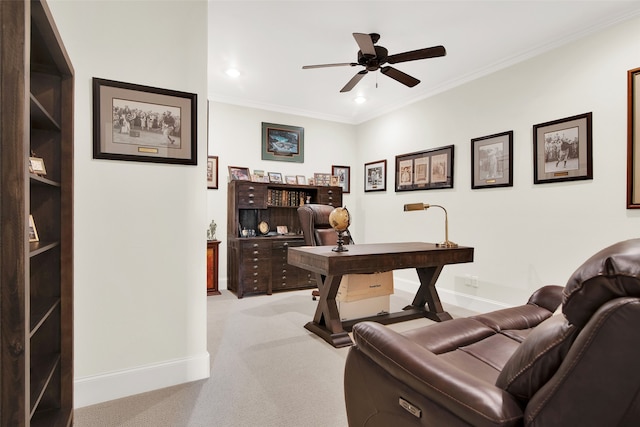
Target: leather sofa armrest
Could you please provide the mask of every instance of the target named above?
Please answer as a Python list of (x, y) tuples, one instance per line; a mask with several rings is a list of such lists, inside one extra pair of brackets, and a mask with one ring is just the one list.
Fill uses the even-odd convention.
[(470, 424), (476, 426), (500, 426), (517, 425), (524, 415), (516, 399), (508, 393), (492, 384), (486, 382), (454, 367), (431, 352), (402, 335), (375, 322), (360, 322), (353, 327), (353, 336), (358, 350), (391, 375), (428, 399), (455, 414)]

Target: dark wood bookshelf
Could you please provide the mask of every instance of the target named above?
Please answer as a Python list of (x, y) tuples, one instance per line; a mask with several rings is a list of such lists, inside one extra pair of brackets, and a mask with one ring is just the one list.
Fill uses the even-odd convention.
[[(42, 0), (0, 1), (0, 21), (2, 32), (0, 39), (1, 118), (0, 139), (0, 250), (1, 254), (0, 267), (0, 426), (71, 426), (73, 422), (73, 114), (74, 71), (47, 4)], [(40, 175), (28, 171), (30, 156), (41, 158), (45, 162), (46, 174)], [(33, 216), (39, 238), (37, 242), (29, 242), (29, 215)]]

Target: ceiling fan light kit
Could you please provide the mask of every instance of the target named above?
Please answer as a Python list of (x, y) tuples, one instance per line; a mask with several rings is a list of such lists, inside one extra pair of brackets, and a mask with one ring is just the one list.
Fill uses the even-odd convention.
[(323, 68), (345, 66), (362, 66), (365, 68), (354, 75), (339, 92), (348, 92), (354, 88), (357, 84), (368, 72), (380, 70), (381, 73), (409, 87), (413, 87), (420, 83), (419, 80), (395, 68), (385, 64), (393, 64), (437, 57), (446, 56), (446, 49), (442, 46), (435, 46), (427, 48), (410, 51), (392, 55), (388, 55), (388, 50), (384, 47), (375, 45), (381, 36), (376, 33), (364, 34), (366, 33), (353, 33), (353, 36), (360, 49), (357, 54), (358, 62), (311, 65), (302, 66), (303, 69)]

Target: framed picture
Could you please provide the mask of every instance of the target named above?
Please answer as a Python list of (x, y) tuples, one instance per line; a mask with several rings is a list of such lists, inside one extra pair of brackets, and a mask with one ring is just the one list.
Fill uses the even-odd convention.
[(38, 175), (42, 176), (46, 175), (46, 170), (45, 166), (44, 161), (42, 158), (34, 157), (29, 157), (29, 171)]
[(208, 156), (207, 165), (207, 189), (218, 189), (218, 156)]
[(405, 154), (396, 156), (395, 191), (398, 192), (405, 191), (453, 188), (454, 182), (453, 172), (454, 152), (454, 146), (450, 145), (433, 149)]
[(250, 175), (249, 168), (243, 167), (232, 166), (228, 166), (228, 168), (230, 180), (242, 180), (249, 181), (250, 179)]
[(32, 215), (29, 215), (29, 242), (38, 242), (39, 238), (35, 224), (35, 222)]
[(290, 184), (294, 185), (297, 184), (297, 180), (296, 176), (285, 176), (285, 180), (286, 184)]
[(196, 94), (95, 78), (93, 78), (93, 159), (103, 159), (192, 165), (197, 165), (197, 98)]
[(338, 178), (338, 184), (343, 190), (343, 194), (347, 194), (350, 193), (350, 166), (340, 166), (332, 165), (332, 175), (337, 176)]
[(270, 184), (271, 183), (283, 183), (282, 177), (281, 173), (277, 172), (268, 172), (268, 176)]
[(283, 235), (288, 234), (288, 227), (285, 225), (281, 226), (276, 226), (276, 230), (278, 234), (282, 234)]
[(497, 187), (509, 187), (513, 186), (513, 158), (512, 154), (513, 146), (513, 131), (508, 131), (502, 133), (471, 139), (471, 175), (472, 179), (471, 186), (472, 189), (477, 189)]
[(386, 191), (387, 159), (364, 164), (365, 166), (365, 192), (382, 191)]
[(627, 188), (627, 209), (640, 209), (640, 68), (636, 68), (628, 71), (628, 156), (627, 173), (628, 177)]
[(329, 186), (331, 181), (331, 174), (327, 173), (314, 173), (314, 182), (316, 186)]
[(304, 163), (304, 128), (263, 122), (262, 125), (262, 160), (274, 160), (300, 163)]
[(533, 126), (534, 158), (534, 184), (590, 179), (593, 179), (592, 164), (592, 112), (539, 124)]
[(314, 177), (309, 177), (308, 180), (308, 185), (313, 186), (315, 185), (315, 181)]
[(306, 185), (306, 179), (304, 175), (297, 175), (296, 177), (296, 181), (298, 185)]

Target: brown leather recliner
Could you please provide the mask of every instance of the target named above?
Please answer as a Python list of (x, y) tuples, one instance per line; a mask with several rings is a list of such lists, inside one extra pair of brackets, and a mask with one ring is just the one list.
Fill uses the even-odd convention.
[[(534, 293), (527, 304), (473, 317), (455, 319), (401, 333), (372, 322), (358, 323), (353, 329), (355, 345), (348, 352), (344, 376), (346, 409), (350, 426), (546, 426), (640, 426), (640, 238), (615, 244), (597, 253), (576, 270), (565, 287), (547, 286)], [(562, 311), (552, 315), (561, 301)]]

